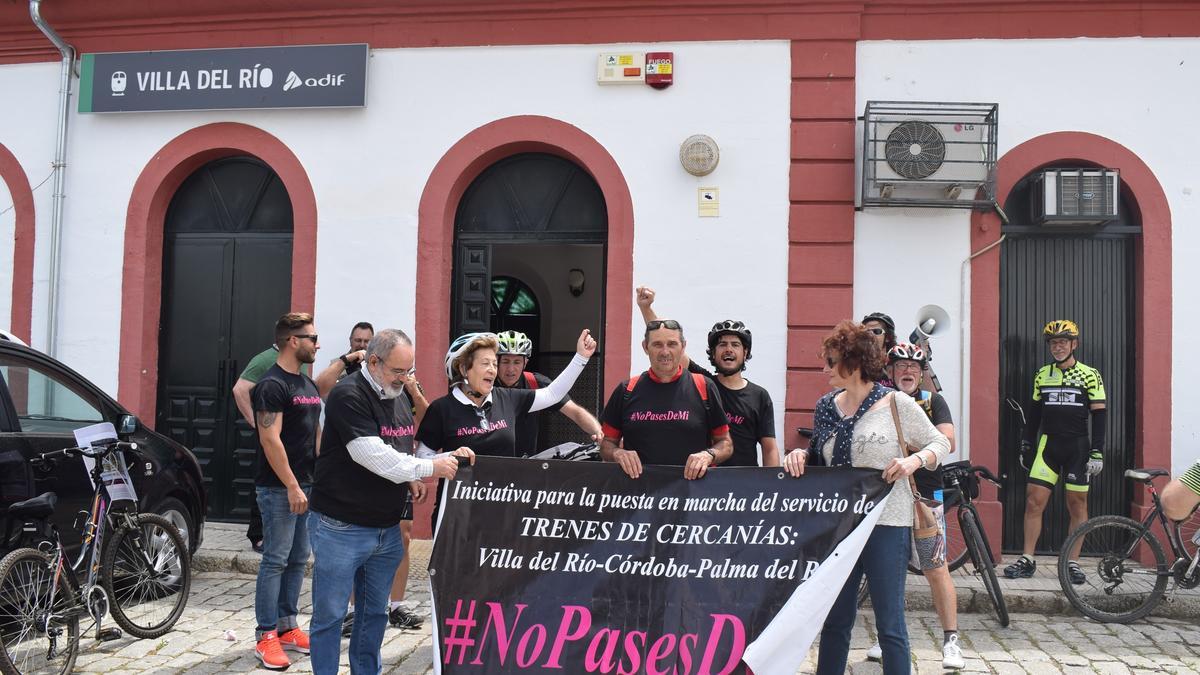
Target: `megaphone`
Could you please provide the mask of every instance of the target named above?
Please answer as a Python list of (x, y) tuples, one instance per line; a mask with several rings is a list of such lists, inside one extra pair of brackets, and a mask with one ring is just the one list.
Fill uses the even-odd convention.
[(909, 341), (913, 343), (926, 343), (928, 339), (943, 333), (951, 327), (949, 316), (946, 310), (936, 305), (926, 305), (918, 311), (915, 320), (917, 326), (910, 335)]

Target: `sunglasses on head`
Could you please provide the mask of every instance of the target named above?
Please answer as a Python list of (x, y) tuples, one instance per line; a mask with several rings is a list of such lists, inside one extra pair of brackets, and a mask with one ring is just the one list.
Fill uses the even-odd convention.
[(665, 320), (656, 320), (648, 322), (647, 321), (646, 328), (651, 331), (661, 328), (665, 328), (671, 330), (680, 330), (681, 328), (680, 324), (674, 320), (667, 319)]

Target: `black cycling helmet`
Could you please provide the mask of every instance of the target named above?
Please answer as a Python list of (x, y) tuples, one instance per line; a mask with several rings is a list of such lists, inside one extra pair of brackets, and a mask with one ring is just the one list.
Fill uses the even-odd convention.
[(885, 336), (885, 349), (889, 349), (896, 344), (895, 324), (893, 319), (887, 314), (880, 312), (876, 312), (867, 315), (859, 322), (864, 324), (869, 321), (875, 321), (880, 323), (884, 326)]
[(708, 335), (708, 348), (706, 352), (710, 362), (715, 368), (717, 364), (713, 356), (713, 351), (721, 335), (736, 335), (742, 343), (745, 350), (747, 362), (751, 357), (752, 337), (751, 332), (743, 322), (734, 320), (725, 320), (714, 324)]

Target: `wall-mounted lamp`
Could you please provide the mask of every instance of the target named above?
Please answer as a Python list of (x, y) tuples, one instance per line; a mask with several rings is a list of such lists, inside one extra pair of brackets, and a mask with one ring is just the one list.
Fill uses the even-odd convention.
[(574, 297), (578, 297), (583, 293), (585, 286), (585, 276), (582, 269), (574, 268), (568, 271), (568, 285), (570, 292)]

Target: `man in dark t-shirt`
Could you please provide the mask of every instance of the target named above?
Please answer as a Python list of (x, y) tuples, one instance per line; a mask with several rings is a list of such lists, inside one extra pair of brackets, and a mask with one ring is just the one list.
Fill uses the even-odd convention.
[[(544, 375), (525, 369), (532, 355), (533, 343), (523, 332), (505, 331), (497, 335), (499, 346), (496, 386), (520, 389), (543, 389), (552, 381)], [(595, 442), (601, 441), (600, 424), (593, 415), (571, 400), (569, 396), (546, 410), (560, 412), (571, 420)], [(539, 413), (529, 413), (518, 417), (516, 423), (516, 447), (518, 454), (531, 455), (543, 449), (538, 445), (539, 425)]]
[(310, 550), (305, 516), (312, 479), (313, 464), (318, 445), (321, 402), (315, 382), (301, 372), (301, 365), (313, 363), (320, 345), (311, 314), (290, 312), (279, 319), (275, 328), (275, 343), (279, 350), (276, 363), (268, 369), (253, 388), (251, 395), (260, 447), (256, 494), (263, 521), (263, 553), (256, 584), (256, 655), (267, 669), (283, 670), (291, 664), (283, 649), (305, 653), (310, 649), (308, 636), (297, 624), (299, 595)]
[(647, 322), (642, 346), (650, 361), (650, 369), (618, 385), (608, 400), (601, 418), (604, 437), (600, 450), (603, 460), (616, 462), (632, 479), (641, 476), (642, 464), (683, 465), (686, 479), (700, 479), (710, 467), (728, 460), (732, 453), (728, 419), (715, 386), (709, 378), (686, 372), (683, 366), (685, 340), (681, 325), (672, 319)]
[[(415, 357), (411, 341), (401, 330), (385, 329), (374, 336), (367, 347), (364, 367), (337, 383), (328, 397), (325, 425), (312, 495), (312, 541), (315, 557), (313, 573), (312, 662), (314, 673), (338, 673), (342, 620), (353, 588), (356, 614), (352, 629), (350, 661), (353, 672), (380, 672), (380, 646), (389, 617), (387, 600), (393, 577), (405, 553), (399, 524), (405, 515), (410, 489), (420, 501), (426, 496), (420, 480), (427, 477), (454, 478), (459, 461), (450, 453), (430, 460), (413, 457), (414, 421), (412, 403), (406, 395), (406, 385), (413, 374)], [(471, 450), (460, 449), (453, 454), (473, 458)]]
[[(775, 436), (774, 408), (769, 393), (762, 387), (743, 377), (747, 362), (751, 357), (752, 333), (741, 321), (726, 320), (716, 323), (709, 332), (707, 356), (716, 371), (715, 375), (685, 356), (687, 370), (713, 379), (728, 417), (734, 454), (721, 466), (780, 466), (780, 455)], [(652, 307), (656, 292), (647, 287), (638, 287), (637, 302), (646, 323), (658, 319)], [(762, 449), (760, 461), (759, 449), (760, 444)]]

